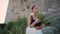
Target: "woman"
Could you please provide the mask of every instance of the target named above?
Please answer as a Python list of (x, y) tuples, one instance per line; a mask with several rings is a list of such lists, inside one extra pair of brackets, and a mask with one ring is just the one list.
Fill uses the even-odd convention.
[(28, 28), (26, 30), (26, 34), (36, 34), (36, 30), (40, 30), (42, 28), (40, 26), (42, 25), (38, 22), (40, 21), (38, 17), (37, 18), (38, 8), (35, 4), (32, 8), (32, 12), (28, 17)]

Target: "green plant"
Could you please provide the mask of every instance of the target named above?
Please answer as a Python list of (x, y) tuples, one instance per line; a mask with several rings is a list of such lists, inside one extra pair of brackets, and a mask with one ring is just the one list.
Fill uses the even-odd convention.
[(57, 18), (60, 16), (54, 17), (57, 15), (51, 17), (52, 19), (51, 24), (50, 22), (49, 26), (46, 27), (42, 29), (43, 34), (60, 34), (60, 18)]
[[(27, 25), (27, 17), (25, 16), (23, 17), (21, 17), (15, 21), (11, 21), (5, 24), (4, 32), (6, 32), (3, 34), (25, 34)], [(40, 21), (40, 23), (44, 24), (48, 26), (49, 25), (45, 24), (49, 22), (50, 24), (50, 20), (44, 17), (46, 16), (43, 14), (38, 13), (37, 16), (39, 17)]]
[(45, 17), (45, 15), (43, 14), (38, 13), (37, 15), (40, 20), (41, 25), (42, 24), (45, 24), (47, 26), (51, 23), (51, 19)]
[(7, 31), (5, 32), (8, 32), (10, 34), (25, 34), (26, 29), (27, 25), (27, 17), (22, 17), (24, 18), (20, 18), (15, 21), (11, 22), (8, 22), (5, 27), (6, 27)]

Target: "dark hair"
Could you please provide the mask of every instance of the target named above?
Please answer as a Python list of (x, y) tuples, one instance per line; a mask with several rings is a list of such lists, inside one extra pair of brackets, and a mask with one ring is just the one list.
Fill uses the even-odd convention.
[(32, 10), (33, 10), (36, 5), (34, 5), (33, 7), (32, 5)]

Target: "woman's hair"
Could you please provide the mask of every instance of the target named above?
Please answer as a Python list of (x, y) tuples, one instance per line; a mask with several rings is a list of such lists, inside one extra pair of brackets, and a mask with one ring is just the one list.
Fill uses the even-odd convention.
[[(32, 9), (33, 10), (36, 5), (32, 6), (31, 10)], [(32, 10), (32, 12), (33, 12), (33, 11)]]

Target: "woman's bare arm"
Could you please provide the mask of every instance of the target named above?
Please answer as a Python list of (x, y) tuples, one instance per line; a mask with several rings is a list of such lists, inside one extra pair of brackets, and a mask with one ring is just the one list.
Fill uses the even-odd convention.
[(31, 16), (28, 16), (28, 26), (30, 26), (31, 22)]
[(36, 18), (34, 23), (33, 23), (29, 26), (33, 26), (33, 28), (35, 24), (38, 23), (39, 23), (39, 19), (37, 18)]
[(39, 19), (36, 18), (34, 23), (31, 24), (31, 16), (28, 16), (28, 26), (33, 27), (34, 27), (35, 24), (39, 22)]

